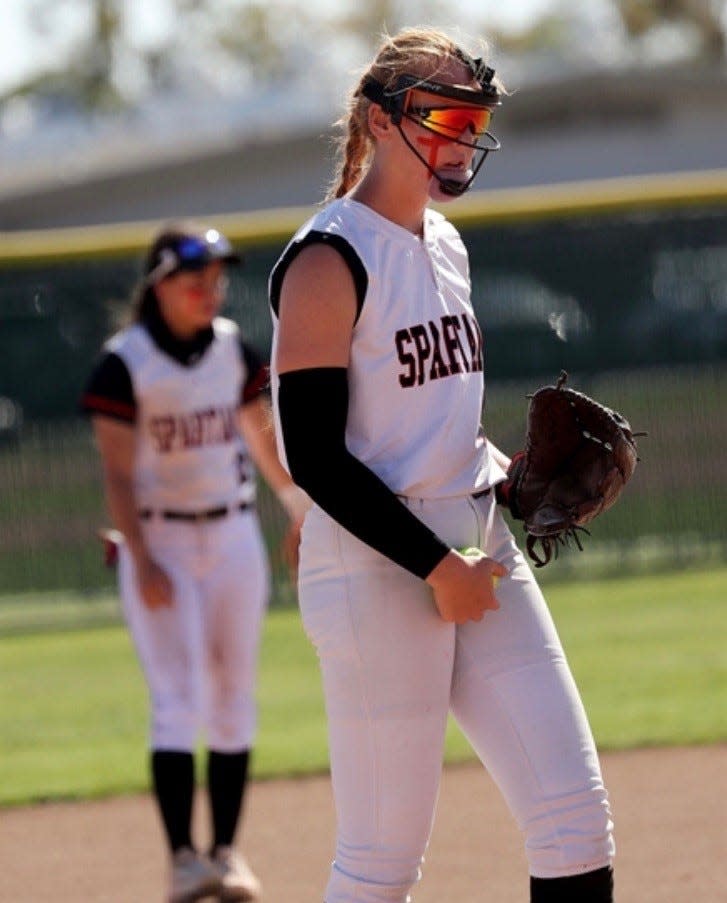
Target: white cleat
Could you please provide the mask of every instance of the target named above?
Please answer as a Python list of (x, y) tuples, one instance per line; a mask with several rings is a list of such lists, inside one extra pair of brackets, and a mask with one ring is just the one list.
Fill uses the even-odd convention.
[(240, 853), (230, 846), (219, 847), (215, 850), (211, 860), (212, 864), (216, 869), (221, 886), (219, 893), (219, 900), (225, 903), (229, 901), (255, 901), (259, 899), (261, 892), (261, 885), (259, 880)]
[(171, 866), (171, 886), (168, 898), (168, 903), (192, 903), (205, 897), (221, 893), (221, 882), (219, 870), (208, 858), (185, 846), (173, 855)]

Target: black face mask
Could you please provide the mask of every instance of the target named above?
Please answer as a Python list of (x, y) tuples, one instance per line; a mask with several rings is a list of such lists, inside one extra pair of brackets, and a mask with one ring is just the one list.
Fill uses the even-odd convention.
[[(390, 116), (406, 144), (436, 180), (442, 193), (451, 196), (460, 196), (470, 187), (489, 153), (500, 148), (500, 142), (487, 129), (493, 110), (500, 102), (499, 91), (490, 83), (495, 70), (481, 66), (481, 60), (472, 62), (482, 74), (481, 92), (442, 83), (407, 74), (400, 75), (392, 88), (388, 89), (380, 82), (372, 77), (366, 78), (361, 89), (364, 96), (381, 106)], [(438, 137), (442, 142), (447, 141), (473, 148), (479, 156), (471, 167), (468, 178), (461, 180), (441, 176), (409, 140), (400, 126), (405, 117)], [(413, 90), (431, 95), (431, 102), (411, 104)], [(469, 131), (472, 139), (463, 137)], [(448, 105), (447, 101), (457, 101)]]

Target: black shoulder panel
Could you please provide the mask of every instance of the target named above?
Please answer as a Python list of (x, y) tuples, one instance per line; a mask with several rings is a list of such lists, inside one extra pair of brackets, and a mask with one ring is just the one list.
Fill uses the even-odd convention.
[(280, 295), (284, 278), (291, 263), (304, 248), (312, 244), (322, 243), (330, 245), (342, 256), (350, 271), (354, 282), (357, 299), (357, 313), (356, 320), (360, 316), (368, 286), (368, 276), (365, 268), (359, 256), (350, 243), (340, 235), (312, 230), (301, 239), (292, 243), (285, 252), (273, 269), (270, 280), (270, 304), (277, 317), (279, 310)]

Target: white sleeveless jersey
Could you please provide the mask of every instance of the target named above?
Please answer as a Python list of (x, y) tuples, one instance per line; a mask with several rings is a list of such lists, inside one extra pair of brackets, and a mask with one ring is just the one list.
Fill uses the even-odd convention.
[(184, 366), (159, 348), (142, 324), (133, 324), (106, 343), (105, 349), (120, 356), (129, 372), (137, 405), (136, 436), (137, 445), (134, 479), (135, 497), (140, 508), (197, 512), (220, 506), (253, 501), (255, 490), (254, 474), (248, 470), (244, 444), (237, 425), (237, 412), (246, 375), (240, 352), (238, 327), (233, 321), (217, 317), (213, 323), (215, 338), (194, 366)]
[[(353, 332), (348, 376), (350, 397), (345, 441), (349, 451), (371, 469), (395, 494), (426, 499), (466, 495), (490, 486), (506, 476), (490, 454), (480, 425), (484, 393), (482, 336), (471, 306), (468, 255), (458, 232), (441, 214), (427, 208), (422, 239), (357, 202), (345, 197), (331, 203), (298, 231), (288, 248), (312, 230), (342, 237), (354, 249), (365, 269), (369, 284)], [(275, 413), (279, 452), (285, 458), (276, 403)], [(275, 403), (279, 381), (273, 366), (272, 381)], [(274, 314), (273, 362), (277, 337), (277, 318)]]

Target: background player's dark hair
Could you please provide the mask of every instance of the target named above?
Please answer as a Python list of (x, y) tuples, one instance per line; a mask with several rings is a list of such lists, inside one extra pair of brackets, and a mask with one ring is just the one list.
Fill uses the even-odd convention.
[(129, 320), (132, 322), (139, 322), (144, 320), (152, 311), (157, 309), (157, 301), (154, 286), (149, 285), (142, 279), (134, 290), (131, 297), (131, 308)]

